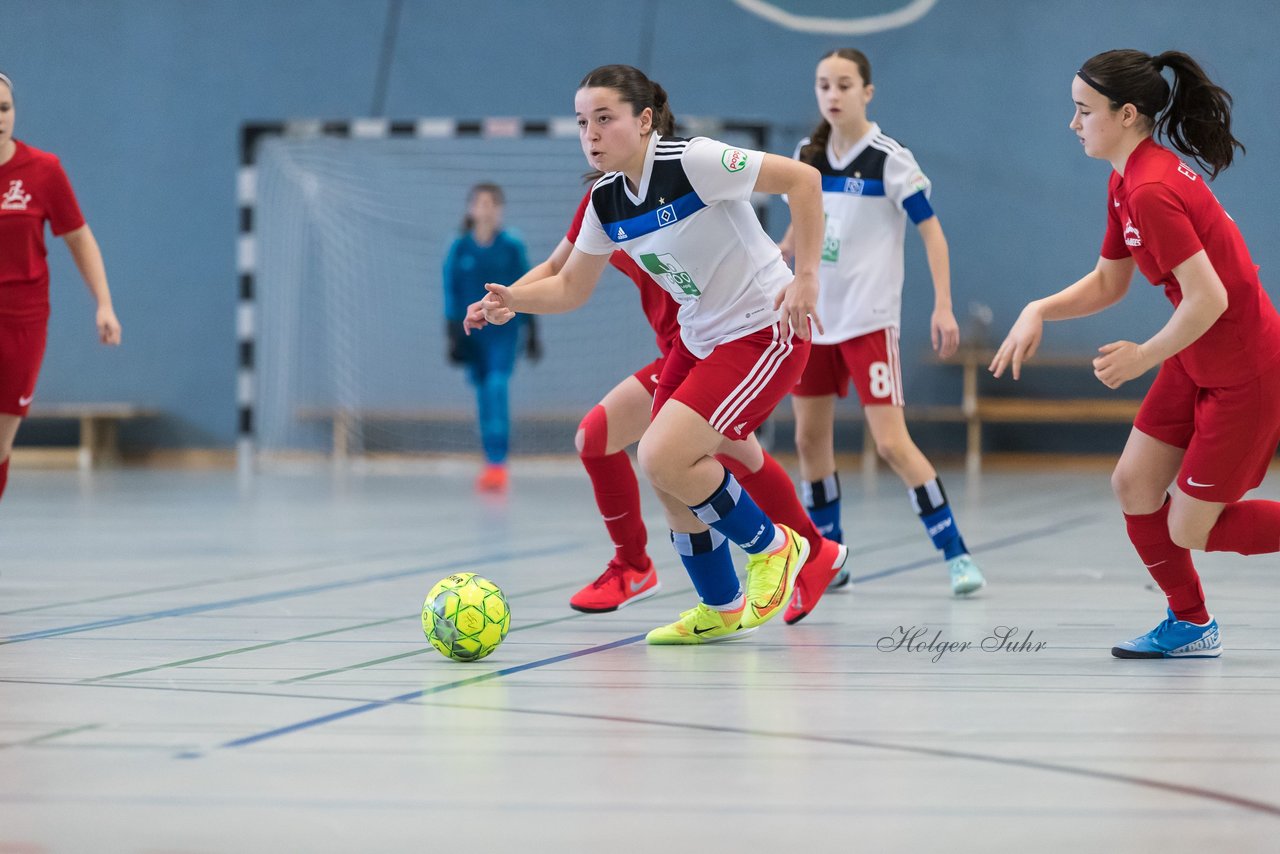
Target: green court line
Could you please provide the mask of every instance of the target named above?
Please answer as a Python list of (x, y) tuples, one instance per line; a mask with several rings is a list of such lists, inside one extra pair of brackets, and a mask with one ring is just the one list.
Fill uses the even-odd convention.
[(35, 744), (51, 740), (67, 735), (99, 728), (103, 724), (87, 724), (63, 729), (15, 742), (0, 743), (0, 749), (19, 747)]

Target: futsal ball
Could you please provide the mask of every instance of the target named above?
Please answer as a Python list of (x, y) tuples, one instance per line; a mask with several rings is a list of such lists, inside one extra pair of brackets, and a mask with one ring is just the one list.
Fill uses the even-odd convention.
[(490, 581), (473, 573), (457, 573), (442, 579), (429, 592), (422, 608), (422, 624), (425, 635), (433, 647), (446, 657), (458, 661), (475, 661), (486, 657), (499, 646), (510, 629), (510, 614), (508, 604), (502, 591)]

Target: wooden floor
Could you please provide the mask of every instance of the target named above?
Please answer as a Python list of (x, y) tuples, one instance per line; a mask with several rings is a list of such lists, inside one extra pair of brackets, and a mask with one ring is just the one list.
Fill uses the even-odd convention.
[[(741, 850), (899, 852), (1272, 851), (1280, 832), (1280, 576), (1276, 557), (1207, 556), (1199, 561), (1227, 651), (1220, 660), (1120, 661), (1108, 656), (1112, 643), (1145, 631), (1163, 618), (1164, 603), (1128, 544), (1104, 471), (991, 471), (978, 482), (944, 471), (960, 526), (991, 583), (977, 598), (957, 602), (900, 484), (888, 472), (869, 482), (847, 475), (845, 523), (857, 583), (793, 628), (776, 621), (746, 640), (703, 648), (648, 648), (642, 635), (695, 601), (650, 495), (645, 506), (664, 592), (618, 614), (583, 616), (566, 607), (570, 594), (600, 571), (611, 550), (583, 475), (573, 463), (517, 463), (510, 498), (486, 501), (472, 493), (470, 465), (267, 474), (245, 484), (230, 473), (14, 471), (0, 513), (0, 852), (577, 851)], [(476, 665), (450, 663), (423, 642), (418, 611), (433, 582), (455, 570), (474, 570), (502, 585), (512, 602), (513, 630), (499, 651)], [(912, 651), (896, 644), (903, 634), (922, 630)], [(1011, 631), (1014, 650), (987, 639)]]

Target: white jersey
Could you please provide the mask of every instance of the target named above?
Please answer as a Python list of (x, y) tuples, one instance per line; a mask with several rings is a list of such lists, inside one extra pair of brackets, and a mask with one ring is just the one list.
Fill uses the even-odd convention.
[(587, 254), (604, 255), (620, 249), (625, 252), (680, 304), (678, 315), (683, 343), (696, 358), (705, 358), (717, 346), (765, 328), (778, 320), (782, 314), (772, 307), (776, 294), (794, 278), (773, 241), (765, 234), (749, 201), (764, 157), (762, 152), (737, 148), (708, 138), (662, 138), (652, 134), (638, 191), (633, 195), (622, 172), (607, 173), (594, 185), (575, 248)]
[[(883, 328), (899, 329), (904, 271), (904, 239), (907, 216), (918, 223), (934, 215), (928, 201), (931, 185), (909, 150), (881, 132), (874, 122), (868, 132), (837, 160), (830, 144), (814, 165), (822, 175), (825, 228), (819, 276), (821, 283), (817, 310), (826, 332), (814, 331), (813, 342), (820, 344), (836, 344)], [(804, 139), (795, 154), (809, 142)]]

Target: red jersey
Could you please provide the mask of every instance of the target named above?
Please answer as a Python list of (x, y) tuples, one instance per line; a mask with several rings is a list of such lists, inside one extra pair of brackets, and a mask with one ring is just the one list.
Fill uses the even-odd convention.
[[(655, 333), (658, 346), (663, 357), (669, 354), (674, 340), (681, 333), (677, 317), (680, 306), (661, 286), (624, 251), (614, 251), (610, 257), (610, 263), (635, 283), (639, 290), (642, 307), (648, 321)], [(591, 195), (589, 190), (579, 206), (566, 237), (572, 243), (577, 240)]]
[(1233, 386), (1256, 377), (1272, 366), (1280, 352), (1280, 317), (1262, 286), (1244, 240), (1236, 226), (1202, 178), (1170, 151), (1147, 137), (1129, 156), (1123, 176), (1113, 171), (1109, 184), (1108, 225), (1100, 254), (1115, 261), (1132, 255), (1141, 273), (1154, 285), (1161, 285), (1175, 309), (1183, 300), (1181, 287), (1171, 270), (1203, 249), (1226, 289), (1229, 307), (1202, 336), (1173, 356), (1201, 388)]
[(0, 166), (0, 320), (39, 321), (47, 320), (49, 313), (49, 278), (44, 233), (46, 220), (50, 223), (54, 235), (59, 237), (86, 224), (69, 182), (57, 157), (15, 140), (16, 150), (8, 162)]

